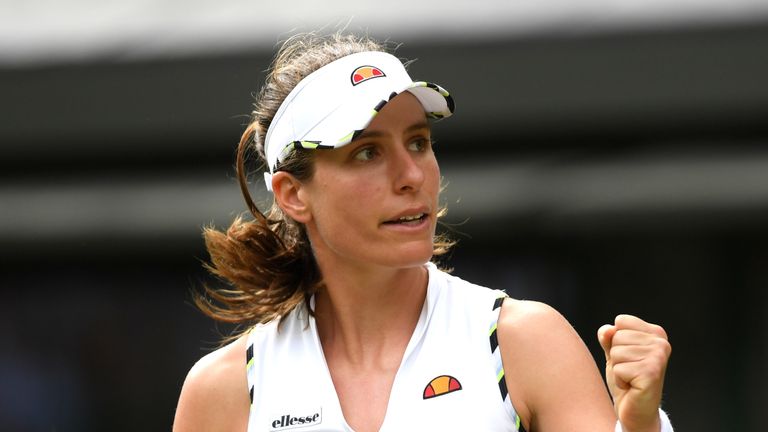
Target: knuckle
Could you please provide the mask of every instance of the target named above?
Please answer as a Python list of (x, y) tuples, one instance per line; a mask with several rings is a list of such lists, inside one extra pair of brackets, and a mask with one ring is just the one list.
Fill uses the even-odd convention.
[(666, 339), (660, 339), (660, 338), (655, 340), (655, 345), (659, 351), (665, 358), (670, 356), (672, 350), (671, 345)]
[(665, 339), (668, 339), (668, 335), (665, 329), (661, 326), (656, 324), (652, 324), (651, 327), (654, 333), (661, 337)]

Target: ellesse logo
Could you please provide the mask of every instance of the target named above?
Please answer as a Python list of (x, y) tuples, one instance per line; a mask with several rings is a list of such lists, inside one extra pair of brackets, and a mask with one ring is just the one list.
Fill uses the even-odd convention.
[(429, 399), (451, 393), (462, 389), (462, 386), (456, 378), (448, 375), (442, 375), (433, 379), (428, 383), (423, 392), (423, 399)]
[(351, 80), (353, 87), (365, 81), (376, 78), (384, 77), (386, 76), (382, 70), (375, 66), (365, 65), (357, 68), (352, 72), (351, 76)]
[(280, 431), (299, 428), (303, 427), (314, 426), (322, 423), (322, 408), (315, 410), (310, 410), (309, 413), (305, 412), (299, 415), (291, 413), (282, 414), (271, 422), (271, 431)]

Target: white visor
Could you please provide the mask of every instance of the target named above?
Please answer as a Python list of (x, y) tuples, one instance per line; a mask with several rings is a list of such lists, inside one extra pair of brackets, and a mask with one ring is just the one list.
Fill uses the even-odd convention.
[(265, 175), (266, 188), (271, 190), (271, 175), (282, 161), (296, 148), (315, 149), (329, 149), (341, 147), (351, 142), (366, 128), (373, 118), (391, 98), (405, 91), (409, 91), (420, 101), (428, 117), (437, 119), (450, 116), (454, 109), (453, 99), (446, 90), (439, 86), (428, 82), (414, 82), (399, 59), (390, 54), (382, 52), (363, 52), (349, 55), (334, 61), (305, 77), (289, 94), (280, 106), (269, 127), (265, 140), (265, 150), (269, 171)]

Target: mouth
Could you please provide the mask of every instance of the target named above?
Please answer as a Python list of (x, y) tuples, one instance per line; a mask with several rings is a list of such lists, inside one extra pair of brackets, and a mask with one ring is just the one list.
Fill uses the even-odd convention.
[(393, 220), (385, 221), (384, 224), (389, 225), (396, 225), (415, 226), (421, 224), (427, 217), (427, 213), (415, 213), (417, 214), (403, 216), (399, 218)]

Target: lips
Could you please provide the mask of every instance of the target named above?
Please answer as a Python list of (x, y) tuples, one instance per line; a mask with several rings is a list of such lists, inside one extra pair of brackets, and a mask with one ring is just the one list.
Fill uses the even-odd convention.
[(384, 224), (396, 224), (415, 225), (420, 223), (427, 217), (427, 213), (414, 213), (416, 214), (406, 215), (402, 216), (395, 219), (389, 220), (384, 222)]
[(431, 215), (429, 206), (415, 206), (402, 210), (402, 211), (387, 218), (382, 224), (390, 226), (415, 227), (420, 225), (426, 221)]

